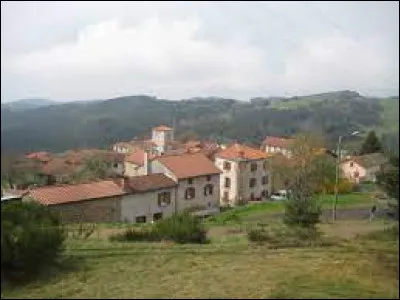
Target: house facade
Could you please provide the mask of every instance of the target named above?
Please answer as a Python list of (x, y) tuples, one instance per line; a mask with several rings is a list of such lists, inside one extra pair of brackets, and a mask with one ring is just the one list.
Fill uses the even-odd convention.
[(129, 178), (124, 181), (124, 189), (129, 192), (121, 198), (121, 222), (142, 223), (151, 222), (170, 217), (173, 213), (177, 212), (176, 199), (177, 183), (163, 174), (149, 174), (151, 175), (140, 176)]
[(219, 212), (219, 200), (220, 196), (219, 192), (220, 178), (221, 171), (203, 154), (199, 153), (184, 153), (186, 154), (162, 156), (155, 158), (151, 163), (152, 172), (157, 173), (163, 173), (177, 183), (176, 211), (189, 211), (197, 215), (211, 215)]
[(48, 186), (29, 190), (23, 197), (23, 201), (36, 201), (48, 207), (59, 215), (61, 222), (65, 223), (80, 222), (90, 223), (107, 222), (119, 222), (121, 219), (121, 199), (126, 193), (119, 184), (112, 180), (99, 181), (81, 184), (71, 185)]
[(268, 197), (271, 193), (271, 172), (269, 168), (269, 155), (260, 150), (243, 145), (238, 144), (234, 144), (217, 153), (215, 157), (215, 164), (222, 172), (220, 182), (220, 206), (234, 206), (248, 203), (251, 200), (260, 200)]
[(387, 158), (383, 154), (379, 153), (374, 153), (372, 154), (358, 156), (347, 159), (341, 163), (341, 168), (343, 176), (348, 179), (356, 183), (367, 181), (376, 182), (376, 175), (381, 169), (382, 165), (387, 162)]

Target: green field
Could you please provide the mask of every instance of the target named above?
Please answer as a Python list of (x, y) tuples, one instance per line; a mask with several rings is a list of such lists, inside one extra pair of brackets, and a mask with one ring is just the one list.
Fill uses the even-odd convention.
[[(278, 201), (274, 202), (264, 202), (251, 204), (246, 206), (242, 206), (231, 209), (222, 213), (217, 216), (206, 221), (210, 225), (216, 224), (221, 225), (225, 223), (229, 224), (231, 219), (232, 219), (235, 223), (235, 219), (230, 217), (234, 215), (245, 221), (249, 219), (253, 220), (262, 219), (270, 214), (283, 213), (285, 202), (283, 201)], [(370, 208), (373, 202), (373, 199), (369, 193), (352, 193), (351, 194), (339, 195), (337, 205), (337, 209), (364, 208)], [(331, 209), (333, 204), (334, 195), (321, 195), (316, 198), (317, 202), (321, 207), (323, 209)]]
[[(267, 217), (283, 211), (283, 202), (254, 204), (236, 208), (222, 213), (213, 220), (206, 219), (210, 243), (201, 245), (180, 245), (169, 242), (110, 242), (107, 237), (134, 225), (100, 224), (89, 238), (85, 240), (68, 237), (61, 265), (26, 284), (14, 287), (2, 285), (2, 298), (50, 298), (54, 299), (69, 298), (251, 298), (399, 298), (398, 274), (399, 256), (399, 240), (381, 230), (394, 225), (391, 221), (380, 219), (372, 220), (341, 220), (335, 223), (322, 223), (318, 225), (324, 236), (332, 242), (329, 246), (317, 246), (305, 248), (290, 248), (272, 249), (266, 246), (249, 242), (246, 233), (253, 220), (261, 220), (278, 225), (282, 219)], [(365, 207), (371, 205), (371, 196), (365, 192), (339, 196), (338, 209)], [(330, 207), (333, 195), (318, 197), (322, 207)], [(222, 220), (233, 214), (240, 218), (223, 224)]]
[(398, 278), (398, 240), (378, 241), (371, 239), (356, 238), (357, 234), (366, 234), (372, 231), (380, 230), (389, 224), (381, 220), (371, 221), (344, 221), (337, 224), (321, 224), (321, 229), (329, 235), (338, 239), (337, 245), (329, 247), (301, 248), (280, 249), (276, 250), (251, 244), (247, 240), (244, 232), (215, 227), (210, 230), (211, 243), (204, 245), (177, 245), (170, 243), (111, 243), (106, 239), (107, 235), (95, 235), (86, 240), (69, 240), (65, 256), (67, 267), (61, 272), (49, 272), (46, 277), (40, 278), (22, 287), (10, 288), (2, 288), (2, 298), (120, 298), (287, 298), (397, 298), (399, 293)]

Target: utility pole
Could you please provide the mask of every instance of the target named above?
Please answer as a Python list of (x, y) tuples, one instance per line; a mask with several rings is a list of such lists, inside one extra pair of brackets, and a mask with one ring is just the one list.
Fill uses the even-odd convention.
[(333, 213), (332, 218), (333, 216), (333, 221), (336, 221), (336, 209), (338, 198), (338, 193), (339, 175), (340, 160), (341, 154), (341, 144), (342, 136), (339, 136), (337, 147), (336, 169), (335, 188), (335, 198), (333, 204)]
[[(333, 213), (332, 218), (333, 216), (333, 221), (336, 221), (336, 209), (338, 198), (338, 189), (340, 169), (341, 155), (341, 146), (342, 136), (339, 136), (337, 147), (337, 152), (336, 167), (336, 171), (335, 190), (335, 196), (333, 204)], [(354, 136), (359, 134), (361, 132), (357, 131), (355, 131), (346, 135), (350, 136)]]

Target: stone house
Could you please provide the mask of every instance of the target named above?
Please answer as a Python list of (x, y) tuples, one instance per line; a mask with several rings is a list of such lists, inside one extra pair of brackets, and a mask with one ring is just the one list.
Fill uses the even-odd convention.
[(125, 179), (124, 184), (125, 191), (130, 191), (122, 197), (121, 204), (121, 219), (123, 222), (142, 223), (156, 221), (165, 218), (170, 217), (173, 213), (177, 212), (176, 199), (177, 187), (177, 183), (170, 178), (163, 174), (148, 174), (150, 175), (139, 176)]
[(207, 158), (203, 153), (186, 153), (175, 155), (166, 155), (155, 158), (151, 163), (151, 170), (155, 173), (163, 173), (178, 184), (177, 190), (176, 207), (176, 211), (190, 211), (197, 215), (209, 215), (219, 212), (219, 194), (220, 176), (221, 170), (215, 167), (212, 161)]
[(260, 200), (268, 197), (271, 193), (271, 172), (269, 168), (269, 161), (270, 155), (260, 150), (236, 143), (219, 152), (215, 156), (215, 165), (222, 170), (220, 185), (220, 202), (221, 206), (234, 206), (247, 203), (251, 200)]
[(111, 180), (105, 180), (94, 182), (71, 185), (65, 185), (41, 187), (29, 190), (23, 197), (23, 201), (37, 201), (43, 205), (47, 206), (59, 215), (62, 223), (79, 222), (91, 223), (102, 222), (119, 222), (121, 219), (121, 200), (126, 193), (118, 182)]

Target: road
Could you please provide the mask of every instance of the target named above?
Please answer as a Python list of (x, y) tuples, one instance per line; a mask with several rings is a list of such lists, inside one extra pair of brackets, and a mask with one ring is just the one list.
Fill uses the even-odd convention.
[[(369, 219), (370, 215), (370, 210), (367, 208), (350, 208), (346, 209), (338, 209), (336, 215), (338, 220), (354, 219), (355, 220)], [(322, 213), (322, 220), (331, 220), (332, 218), (332, 209), (324, 209)], [(270, 216), (274, 217), (282, 217), (284, 213), (277, 213)], [(377, 215), (381, 214), (378, 210), (376, 214)]]

